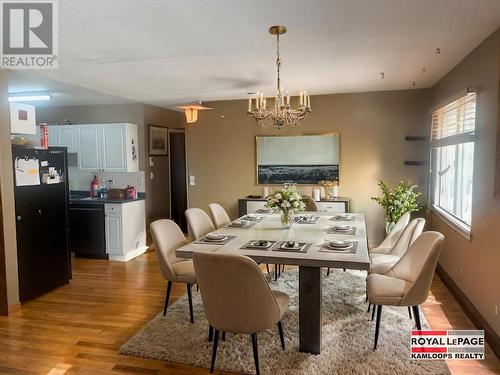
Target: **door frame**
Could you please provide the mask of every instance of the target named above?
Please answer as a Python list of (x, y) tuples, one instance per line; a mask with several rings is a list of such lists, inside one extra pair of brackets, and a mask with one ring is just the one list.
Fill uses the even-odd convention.
[(186, 189), (186, 207), (189, 208), (189, 191), (188, 164), (187, 141), (187, 135), (185, 129), (181, 128), (168, 128), (168, 139), (167, 146), (168, 152), (169, 174), (169, 213), (170, 219), (172, 216), (172, 206), (171, 202), (172, 202), (171, 167), (171, 161), (170, 138), (170, 133), (184, 133), (185, 139), (184, 138), (185, 150), (186, 173), (185, 177)]

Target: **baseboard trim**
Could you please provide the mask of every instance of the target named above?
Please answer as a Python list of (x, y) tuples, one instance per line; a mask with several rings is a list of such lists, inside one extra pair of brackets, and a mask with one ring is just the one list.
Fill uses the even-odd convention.
[(458, 286), (448, 273), (444, 270), (442, 266), (438, 264), (436, 270), (437, 275), (438, 275), (443, 283), (455, 298), (468, 317), (477, 329), (482, 329), (485, 333), (485, 339), (486, 341), (498, 358), (500, 358), (500, 338), (486, 320)]

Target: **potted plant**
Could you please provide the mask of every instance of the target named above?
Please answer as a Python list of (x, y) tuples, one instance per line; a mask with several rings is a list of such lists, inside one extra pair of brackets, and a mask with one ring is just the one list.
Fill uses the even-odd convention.
[(389, 234), (392, 230), (395, 224), (401, 216), (408, 212), (413, 212), (418, 211), (421, 207), (417, 200), (423, 194), (414, 190), (418, 187), (417, 186), (401, 180), (398, 185), (391, 191), (387, 183), (381, 180), (378, 184), (382, 191), (382, 197), (372, 197), (373, 200), (383, 207), (386, 213), (386, 221), (385, 226), (386, 234)]
[(304, 211), (305, 205), (303, 198), (296, 190), (295, 186), (291, 185), (292, 186), (285, 186), (282, 190), (273, 191), (266, 199), (266, 207), (271, 209), (275, 212), (281, 212), (281, 221), (283, 228), (288, 228), (290, 227), (294, 217), (294, 213)]

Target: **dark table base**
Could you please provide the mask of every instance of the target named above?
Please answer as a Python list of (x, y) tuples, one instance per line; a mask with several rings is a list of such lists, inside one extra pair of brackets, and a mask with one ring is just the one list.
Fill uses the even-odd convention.
[(322, 304), (322, 267), (313, 267), (299, 266), (299, 351), (315, 354), (320, 354), (321, 350)]

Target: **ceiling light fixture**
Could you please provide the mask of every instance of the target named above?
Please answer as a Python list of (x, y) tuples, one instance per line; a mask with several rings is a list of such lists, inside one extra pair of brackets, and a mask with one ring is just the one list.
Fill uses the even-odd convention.
[(53, 93), (52, 91), (41, 91), (37, 92), (25, 92), (9, 93), (8, 96), (8, 101), (11, 102), (18, 102), (41, 101), (46, 101), (51, 100)]
[(197, 122), (198, 116), (198, 111), (203, 110), (211, 109), (213, 108), (206, 107), (199, 105), (188, 105), (184, 106), (180, 106), (176, 107), (179, 108), (183, 109), (185, 114), (187, 123), (193, 123)]
[(281, 64), (279, 46), (279, 37), (284, 34), (287, 30), (285, 26), (278, 25), (270, 27), (269, 32), (277, 37), (277, 57), (276, 61), (277, 73), (277, 80), (276, 93), (274, 101), (274, 106), (268, 109), (266, 99), (262, 93), (257, 93), (256, 98), (249, 98), (248, 105), (248, 114), (254, 117), (259, 126), (266, 126), (273, 125), (280, 129), (284, 126), (293, 125), (298, 125), (311, 110), (310, 98), (306, 91), (300, 91), (299, 102), (297, 108), (293, 108), (290, 103), (290, 96), (287, 91), (285, 95), (280, 79), (280, 72)]

